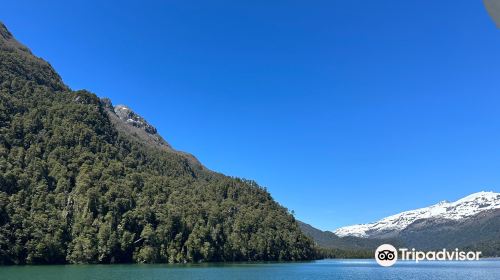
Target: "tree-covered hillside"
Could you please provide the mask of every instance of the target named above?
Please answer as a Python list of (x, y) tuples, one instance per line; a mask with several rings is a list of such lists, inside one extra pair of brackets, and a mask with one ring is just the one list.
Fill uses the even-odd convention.
[(2, 24), (0, 24), (0, 264), (156, 262), (234, 261), (251, 260), (300, 260), (313, 258), (315, 253), (311, 240), (302, 234), (293, 216), (284, 208), (275, 202), (267, 191), (254, 182), (225, 176), (208, 170), (197, 163), (188, 155), (155, 147), (142, 142), (117, 128), (111, 120), (106, 105), (95, 95), (86, 91), (71, 91), (47, 62), (33, 56), (29, 50), (17, 42)]

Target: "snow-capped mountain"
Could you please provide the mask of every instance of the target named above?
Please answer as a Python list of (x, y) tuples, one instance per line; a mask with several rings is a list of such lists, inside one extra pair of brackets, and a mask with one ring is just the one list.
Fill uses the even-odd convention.
[(348, 226), (340, 228), (333, 232), (340, 237), (350, 236), (373, 238), (384, 237), (393, 237), (416, 221), (429, 218), (456, 221), (466, 219), (488, 210), (500, 209), (500, 193), (490, 192), (477, 192), (454, 202), (443, 201), (431, 206), (423, 208), (407, 211), (394, 215), (385, 218), (373, 223)]

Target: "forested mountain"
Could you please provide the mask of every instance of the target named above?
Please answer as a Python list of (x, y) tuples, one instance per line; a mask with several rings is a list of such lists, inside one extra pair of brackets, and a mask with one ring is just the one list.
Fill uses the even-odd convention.
[(48, 63), (34, 56), (29, 50), (14, 39), (4, 25), (0, 23), (0, 264), (156, 262), (236, 261), (251, 260), (303, 260), (315, 257), (315, 249), (311, 240), (302, 233), (295, 219), (286, 209), (275, 202), (267, 191), (252, 181), (229, 177), (209, 170), (201, 165), (193, 156), (173, 150), (153, 129), (134, 122), (142, 120), (85, 90), (71, 91)]
[(479, 192), (465, 197), (454, 202), (443, 201), (431, 206), (408, 211), (393, 215), (372, 223), (344, 227), (332, 232), (324, 232), (310, 229), (303, 231), (309, 236), (315, 240), (319, 246), (357, 250), (359, 248), (367, 248), (373, 250), (373, 244), (390, 243), (394, 245), (422, 250), (438, 250), (444, 248), (452, 249), (457, 248), (482, 251), (483, 256), (495, 257), (500, 256), (500, 193), (492, 192)]
[(465, 248), (482, 251), (484, 256), (496, 257), (500, 256), (500, 209), (494, 209), (481, 212), (469, 218), (460, 220), (442, 219), (437, 218), (423, 219), (416, 221), (401, 232), (398, 237), (403, 243), (419, 249), (427, 250), (441, 248)]
[(337, 249), (349, 251), (374, 251), (378, 246), (382, 244), (381, 242), (389, 243), (397, 245), (397, 240), (389, 239), (375, 239), (361, 238), (352, 236), (340, 237), (334, 233), (330, 231), (323, 231), (316, 228), (308, 224), (299, 221), (299, 225), (304, 233), (316, 242), (319, 247), (327, 249)]
[(403, 244), (399, 240), (393, 239), (374, 239), (351, 236), (341, 237), (330, 231), (323, 231), (303, 222), (298, 221), (299, 225), (303, 232), (315, 242), (319, 249), (319, 255), (324, 258), (373, 258), (375, 249), (382, 244), (387, 243), (392, 244), (395, 246), (399, 246)]

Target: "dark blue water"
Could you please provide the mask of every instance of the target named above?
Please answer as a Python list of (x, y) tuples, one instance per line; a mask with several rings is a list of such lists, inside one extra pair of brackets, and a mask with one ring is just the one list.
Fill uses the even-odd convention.
[(104, 279), (114, 280), (143, 279), (151, 280), (158, 279), (215, 279), (219, 280), (234, 279), (274, 279), (291, 280), (300, 279), (304, 280), (311, 279), (369, 279), (374, 280), (399, 279), (466, 280), (485, 279), (500, 280), (500, 260), (483, 260), (475, 262), (425, 262), (417, 264), (408, 262), (399, 262), (394, 266), (389, 268), (379, 267), (373, 260), (322, 260), (313, 262), (297, 263), (249, 263), (227, 264), (175, 265), (81, 265), (47, 266), (16, 266), (0, 267), (0, 279), (26, 280), (89, 279), (99, 280)]

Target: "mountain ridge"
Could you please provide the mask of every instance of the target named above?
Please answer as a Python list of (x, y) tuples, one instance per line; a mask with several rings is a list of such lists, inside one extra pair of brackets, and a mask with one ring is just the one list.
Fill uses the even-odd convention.
[[(459, 248), (466, 251), (481, 251), (483, 257), (500, 257), (500, 208), (493, 208), (481, 211), (461, 219), (444, 219), (436, 217), (417, 219), (400, 231), (389, 234), (377, 234), (371, 237), (345, 236), (339, 236), (330, 231), (322, 231), (302, 222), (298, 223), (305, 234), (314, 240), (317, 245), (322, 249), (324, 255), (329, 257), (358, 258), (371, 258), (376, 248), (382, 244), (391, 244), (399, 248), (415, 248), (419, 250), (439, 250), (443, 248)], [(470, 201), (470, 197), (461, 201)]]
[[(9, 69), (2, 74), (9, 76), (3, 77), (7, 80), (15, 80), (21, 76), (25, 79), (50, 88), (55, 91), (67, 91), (70, 89), (63, 82), (59, 75), (48, 62), (36, 56), (24, 45), (15, 39), (14, 37), (4, 24), (0, 20), (0, 49), (3, 53), (2, 57), (2, 66)], [(4, 55), (14, 53), (21, 59), (23, 63), (16, 63), (11, 59), (13, 59), (12, 55)]]
[(74, 91), (67, 87), (50, 64), (35, 56), (12, 37), (6, 28), (0, 24), (0, 264), (131, 263), (180, 263), (191, 262), (307, 260), (317, 257), (313, 242), (301, 232), (297, 222), (287, 209), (276, 202), (268, 192), (254, 181), (227, 176), (204, 168), (196, 159), (188, 154), (173, 150), (142, 117), (130, 110), (120, 117), (112, 104), (85, 90)]
[(500, 193), (482, 191), (472, 194), (453, 202), (442, 201), (436, 204), (427, 207), (406, 211), (393, 215), (387, 217), (373, 223), (354, 225), (340, 228), (334, 231), (335, 234), (342, 237), (348, 236), (365, 237), (371, 238), (380, 237), (393, 237), (416, 221), (422, 219), (436, 218), (434, 219), (456, 220), (465, 219), (487, 210), (500, 209)]

